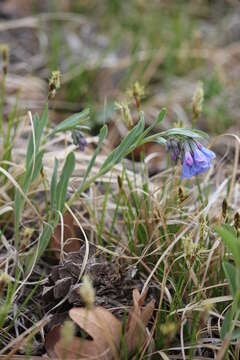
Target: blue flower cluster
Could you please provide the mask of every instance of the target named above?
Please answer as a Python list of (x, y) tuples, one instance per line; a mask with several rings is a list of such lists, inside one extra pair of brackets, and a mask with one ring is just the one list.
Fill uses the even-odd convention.
[(179, 157), (181, 160), (182, 168), (181, 179), (187, 178), (188, 179), (192, 177), (202, 173), (209, 169), (211, 165), (211, 160), (215, 159), (216, 156), (214, 152), (206, 148), (201, 144), (192, 140), (190, 141), (181, 143), (173, 139), (170, 139), (167, 145), (167, 150), (171, 150), (171, 159), (176, 161)]
[(201, 173), (205, 172), (211, 165), (211, 160), (215, 158), (216, 156), (214, 152), (204, 147), (204, 146), (197, 142), (197, 143), (192, 144), (191, 148), (193, 148), (189, 151), (188, 149), (181, 158), (182, 168), (181, 179), (187, 178), (188, 179)]

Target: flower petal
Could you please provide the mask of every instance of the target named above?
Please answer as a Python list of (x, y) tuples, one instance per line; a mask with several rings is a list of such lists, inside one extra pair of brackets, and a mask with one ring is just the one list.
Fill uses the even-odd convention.
[(193, 159), (191, 154), (190, 151), (186, 151), (184, 156), (184, 160), (185, 162), (188, 166), (192, 166), (193, 164)]
[(207, 158), (211, 160), (211, 159), (215, 159), (216, 157), (215, 153), (212, 151), (202, 146), (201, 151)]

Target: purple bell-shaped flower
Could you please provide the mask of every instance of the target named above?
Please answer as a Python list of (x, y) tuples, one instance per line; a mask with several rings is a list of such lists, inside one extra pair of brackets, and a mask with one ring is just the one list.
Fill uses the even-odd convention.
[(181, 179), (187, 178), (188, 179), (199, 174), (204, 172), (211, 167), (211, 160), (215, 158), (216, 156), (214, 152), (206, 148), (202, 145), (199, 143), (192, 142), (191, 145), (187, 144), (187, 148), (184, 152), (182, 156), (182, 168)]

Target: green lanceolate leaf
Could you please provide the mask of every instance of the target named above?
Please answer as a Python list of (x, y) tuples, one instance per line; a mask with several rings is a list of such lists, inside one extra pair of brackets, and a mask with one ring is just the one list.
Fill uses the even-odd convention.
[(46, 126), (48, 119), (48, 104), (46, 104), (39, 120), (36, 124), (36, 130), (35, 134), (36, 140), (36, 154), (38, 151), (41, 143), (41, 139), (43, 134), (44, 129)]
[(110, 168), (116, 164), (120, 161), (138, 145), (142, 135), (144, 128), (144, 119), (142, 116), (140, 120), (138, 123), (128, 134), (122, 141), (118, 147), (112, 151), (110, 155), (107, 158), (100, 169), (100, 173), (105, 173)]
[(38, 261), (41, 257), (48, 246), (51, 236), (55, 226), (51, 224), (52, 225), (45, 223), (43, 229), (43, 231), (40, 237), (39, 242), (38, 252), (37, 256), (37, 260), (35, 261)]
[[(26, 169), (30, 167), (32, 165), (32, 161), (34, 154), (34, 143), (36, 144), (36, 125), (39, 120), (39, 118), (38, 114), (34, 114), (33, 117), (33, 124), (34, 136), (32, 132), (31, 134), (28, 143), (26, 158)], [(36, 152), (36, 145), (35, 147), (35, 154)], [(33, 139), (33, 135), (34, 137), (34, 142)]]
[(37, 154), (36, 159), (34, 169), (32, 176), (32, 179), (30, 180), (34, 181), (37, 177), (39, 174), (42, 167), (42, 161), (44, 153), (44, 150), (42, 150)]
[(166, 131), (160, 133), (159, 135), (164, 136), (168, 136), (166, 137), (173, 136), (184, 136), (194, 138), (208, 138), (208, 136), (205, 132), (198, 130), (194, 129), (178, 128), (173, 128)]
[(69, 130), (78, 129), (79, 126), (84, 125), (89, 118), (89, 109), (86, 109), (81, 112), (75, 114), (71, 116), (56, 126), (55, 129), (48, 135), (52, 135), (55, 134), (59, 132), (64, 132)]
[(238, 329), (240, 328), (236, 329), (232, 332), (231, 336), (231, 340), (237, 340), (240, 336), (240, 329)]
[[(148, 133), (149, 135), (149, 133), (153, 128), (154, 130), (154, 127), (160, 124), (163, 120), (165, 116), (166, 112), (166, 108), (163, 108), (160, 112), (157, 118), (143, 133), (143, 138), (145, 138)], [(141, 117), (141, 114), (140, 115)]]
[(240, 242), (238, 238), (234, 235), (232, 231), (230, 231), (227, 227), (223, 226), (221, 227), (217, 227), (216, 231), (221, 237), (225, 245), (232, 254), (235, 262), (238, 267), (240, 267)]
[(69, 180), (73, 172), (75, 165), (75, 157), (73, 152), (69, 153), (65, 161), (65, 162), (56, 190), (56, 209), (57, 211), (61, 211), (63, 210), (66, 198), (67, 188)]
[(228, 262), (224, 262), (223, 266), (225, 274), (228, 280), (232, 297), (234, 298), (235, 295), (238, 288), (237, 283), (237, 274), (236, 269), (232, 264)]
[[(48, 104), (46, 104), (42, 114), (40, 118), (37, 114), (34, 114), (33, 119), (34, 137), (34, 141), (33, 142), (33, 132), (31, 135), (29, 139), (27, 151), (26, 160), (26, 169), (28, 169), (28, 167), (32, 166), (33, 161), (34, 149), (35, 151), (35, 155), (37, 156), (41, 142), (41, 138), (43, 134), (43, 131), (47, 123), (48, 117)], [(34, 142), (35, 141), (35, 150), (34, 147)]]
[(222, 339), (224, 339), (226, 335), (227, 335), (230, 330), (231, 325), (232, 321), (232, 308), (230, 308), (225, 314), (224, 321), (223, 321), (220, 334)]

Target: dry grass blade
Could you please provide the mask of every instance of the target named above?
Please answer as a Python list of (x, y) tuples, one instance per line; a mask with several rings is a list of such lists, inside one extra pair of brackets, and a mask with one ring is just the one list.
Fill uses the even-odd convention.
[(142, 296), (137, 289), (133, 289), (133, 306), (129, 314), (126, 326), (126, 332), (124, 337), (127, 353), (131, 353), (135, 350), (143, 347), (147, 339), (147, 335), (146, 326), (152, 316), (155, 307), (155, 303), (152, 299), (144, 308), (143, 305), (146, 295), (146, 291)]

